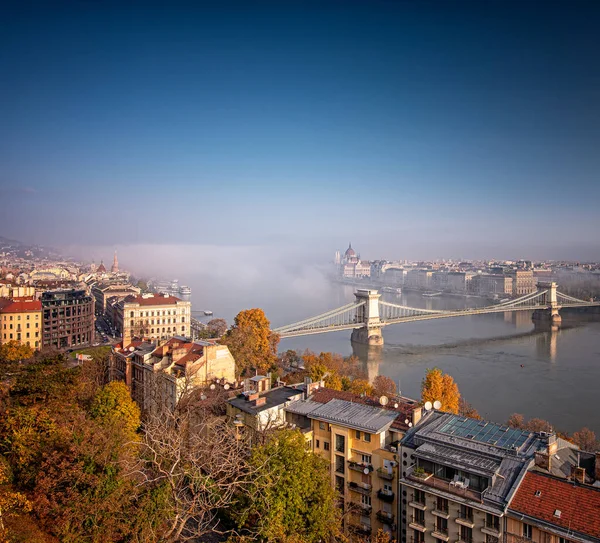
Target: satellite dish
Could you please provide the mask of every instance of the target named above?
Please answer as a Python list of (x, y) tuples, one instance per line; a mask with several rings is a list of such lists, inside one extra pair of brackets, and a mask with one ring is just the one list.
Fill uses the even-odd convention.
[(366, 475), (368, 475), (370, 472), (368, 467), (366, 467), (363, 469), (363, 473)]
[(129, 349), (130, 352), (132, 352), (136, 349), (132, 346), (130, 346)]
[(411, 423), (410, 421), (408, 424), (409, 427), (412, 427), (413, 425), (412, 421)]
[(428, 411), (432, 409), (432, 403), (429, 401), (427, 401), (424, 405), (426, 411)]
[(200, 397), (201, 400), (203, 401), (207, 399), (207, 396), (203, 394)]
[(226, 383), (224, 386), (225, 391), (226, 390), (229, 390), (230, 386), (230, 385)]
[(433, 406), (436, 410), (441, 408), (442, 403), (438, 400), (436, 400), (433, 404)]
[(404, 423), (407, 424), (409, 423), (409, 419), (405, 419)]
[(379, 398), (379, 403), (383, 406), (387, 405), (389, 402), (389, 398), (384, 395)]
[(394, 408), (396, 408), (396, 410), (399, 406), (400, 405), (396, 402), (395, 404), (394, 402)]
[(212, 390), (215, 390), (216, 387), (214, 383), (212, 384), (211, 384), (209, 388)]

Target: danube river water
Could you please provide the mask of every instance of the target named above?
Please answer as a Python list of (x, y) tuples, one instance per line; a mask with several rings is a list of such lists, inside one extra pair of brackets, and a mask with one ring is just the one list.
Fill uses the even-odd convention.
[[(549, 420), (557, 429), (572, 432), (586, 425), (600, 435), (600, 320), (563, 319), (563, 327), (557, 331), (539, 331), (534, 328), (529, 311), (423, 321), (387, 326), (383, 332), (385, 344), (381, 347), (352, 347), (349, 331), (285, 339), (280, 342), (280, 350), (290, 349), (337, 352), (345, 356), (355, 353), (362, 360), (371, 379), (380, 374), (391, 378), (399, 385), (403, 395), (419, 398), (420, 384), (427, 368), (438, 367), (454, 377), (463, 396), (474, 405), (483, 417), (504, 423), (513, 412), (522, 413), (528, 418), (537, 417)], [(243, 299), (207, 291), (205, 298), (215, 316), (225, 318), (230, 322), (238, 310), (262, 306), (274, 327), (294, 322), (343, 305), (353, 300), (354, 287), (327, 282), (315, 293), (299, 296), (296, 290), (281, 287), (246, 293)], [(484, 299), (443, 296), (428, 298), (413, 292), (404, 292), (400, 295), (383, 294), (387, 301), (409, 306), (436, 309), (451, 309), (490, 304)], [(195, 294), (194, 309), (209, 309), (198, 307)]]

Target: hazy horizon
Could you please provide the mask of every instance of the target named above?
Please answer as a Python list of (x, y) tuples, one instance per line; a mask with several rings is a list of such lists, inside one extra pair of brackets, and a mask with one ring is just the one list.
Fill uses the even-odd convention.
[[(13, 4), (5, 9), (6, 30), (0, 38), (0, 65), (5, 83), (0, 90), (0, 198), (4, 204), (0, 234), (23, 241), (60, 247), (116, 247), (125, 266), (144, 248), (185, 261), (185, 251), (242, 254), (265, 261), (278, 261), (281, 254), (301, 255), (315, 264), (330, 260), (351, 241), (364, 259), (505, 258), (600, 260), (600, 181), (600, 124), (599, 3), (590, 2), (477, 2), (379, 2), (236, 2), (127, 5), (117, 2), (89, 3)], [(110, 258), (112, 251), (90, 255), (98, 260)]]

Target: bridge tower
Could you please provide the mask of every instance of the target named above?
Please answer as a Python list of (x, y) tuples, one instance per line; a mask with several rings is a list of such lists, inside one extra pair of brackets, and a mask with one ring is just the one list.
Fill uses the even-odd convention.
[(355, 292), (356, 302), (365, 302), (365, 304), (358, 309), (357, 316), (358, 321), (364, 323), (364, 326), (353, 330), (351, 337), (351, 341), (356, 343), (368, 345), (383, 345), (383, 338), (381, 330), (383, 325), (379, 313), (379, 299), (381, 296), (377, 290), (359, 289)]
[(540, 320), (549, 322), (555, 326), (559, 326), (562, 319), (559, 312), (560, 308), (557, 296), (557, 282), (537, 282), (538, 291), (546, 291), (546, 303), (548, 304), (548, 308), (544, 310), (542, 309), (534, 311), (532, 318), (534, 320)]

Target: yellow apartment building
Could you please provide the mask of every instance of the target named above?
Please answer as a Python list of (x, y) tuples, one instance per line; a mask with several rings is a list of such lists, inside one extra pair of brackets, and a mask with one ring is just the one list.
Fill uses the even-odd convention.
[(24, 345), (29, 345), (32, 349), (37, 350), (41, 348), (42, 344), (42, 306), (40, 301), (30, 298), (22, 297), (13, 299), (5, 298), (0, 298), (0, 344), (12, 341), (17, 341)]

